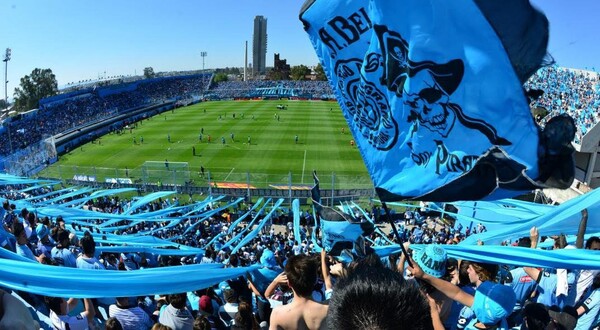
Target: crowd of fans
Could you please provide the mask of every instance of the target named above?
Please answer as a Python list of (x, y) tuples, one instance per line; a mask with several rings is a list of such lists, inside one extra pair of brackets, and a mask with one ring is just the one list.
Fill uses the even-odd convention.
[(525, 85), (526, 89), (533, 89), (545, 91), (543, 95), (533, 102), (533, 107), (542, 107), (549, 111), (551, 116), (564, 113), (569, 114), (576, 122), (578, 129), (577, 137), (579, 141), (591, 128), (599, 122), (600, 114), (600, 77), (596, 72), (568, 69), (555, 66), (549, 66), (541, 69), (533, 75)]
[(294, 81), (290, 80), (276, 81), (268, 81), (250, 80), (248, 81), (227, 81), (215, 83), (208, 92), (207, 97), (218, 99), (227, 99), (246, 98), (266, 96), (270, 95), (269, 90), (274, 89), (286, 90), (287, 96), (291, 96), (314, 99), (332, 98), (333, 92), (328, 81)]
[[(22, 305), (14, 300), (17, 294), (47, 318), (35, 320), (42, 327), (51, 326), (57, 329), (264, 329), (330, 328), (334, 329), (592, 329), (600, 323), (600, 272), (593, 270), (562, 270), (525, 267), (510, 268), (501, 265), (457, 260), (447, 257), (444, 245), (458, 243), (469, 235), (487, 231), (484, 225), (478, 224), (468, 228), (454, 227), (426, 208), (409, 209), (395, 217), (405, 247), (411, 255), (408, 261), (405, 254), (381, 258), (372, 253), (350, 262), (315, 249), (315, 235), (320, 246), (323, 233), (318, 231), (311, 211), (301, 212), (301, 228), (294, 228), (289, 210), (277, 210), (261, 233), (235, 252), (226, 244), (249, 226), (249, 221), (242, 222), (231, 228), (237, 218), (250, 210), (251, 205), (237, 204), (228, 208), (215, 204), (197, 212), (223, 209), (204, 221), (185, 219), (174, 226), (154, 221), (135, 223), (124, 221), (112, 224), (116, 230), (100, 231), (101, 220), (70, 224), (60, 216), (54, 219), (39, 216), (25, 208), (19, 210), (10, 201), (28, 200), (39, 205), (53, 196), (53, 189), (46, 186), (33, 189), (14, 185), (4, 187), (2, 195), (0, 246), (21, 256), (51, 266), (90, 269), (101, 271), (135, 271), (139, 269), (195, 264), (220, 263), (226, 268), (259, 265), (273, 276), (266, 283), (252, 274), (179, 294), (82, 300), (40, 296), (23, 292), (0, 291), (2, 301)], [(117, 253), (97, 252), (104, 246), (114, 244), (105, 236), (112, 233), (131, 238), (149, 232), (157, 238), (170, 240), (176, 245), (204, 248), (204, 253), (186, 257), (129, 252)], [(133, 199), (106, 196), (87, 200), (84, 209), (105, 213), (122, 214), (132, 206)], [(152, 201), (134, 211), (131, 215), (155, 212), (187, 204), (175, 197)], [(378, 229), (364, 233), (367, 251), (394, 239), (393, 235)], [(533, 227), (529, 237), (508, 240), (506, 244), (536, 248), (541, 234)], [(3, 324), (17, 324), (9, 322), (35, 322), (27, 312), (4, 313)], [(383, 220), (381, 209), (374, 206), (370, 212), (356, 213), (359, 219)], [(591, 236), (585, 244), (585, 249), (600, 250), (600, 238)], [(555, 237), (554, 249), (568, 248), (564, 237)], [(426, 243), (425, 249), (410, 253), (410, 245)], [(563, 279), (568, 287), (565, 292), (561, 287)], [(71, 201), (74, 197), (62, 199), (63, 203)], [(193, 225), (196, 230), (185, 231)], [(585, 210), (581, 217), (588, 219)]]
[[(121, 85), (87, 89), (82, 91), (75, 96), (51, 102), (40, 102), (41, 106), (35, 113), (23, 116), (18, 120), (6, 120), (4, 129), (0, 130), (0, 140), (11, 142), (0, 144), (0, 156), (5, 156), (18, 149), (39, 141), (44, 137), (75, 129), (82, 126), (109, 118), (143, 106), (158, 104), (172, 100), (183, 100), (204, 97), (219, 99), (230, 99), (263, 96), (268, 94), (268, 90), (280, 89), (290, 91), (294, 96), (317, 99), (333, 97), (333, 91), (327, 81), (261, 81), (257, 80), (245, 81), (228, 81), (211, 84), (212, 75), (197, 75), (136, 81)], [(542, 96), (533, 101), (532, 106), (545, 108), (552, 114), (567, 113), (576, 120), (578, 129), (578, 141), (597, 123), (600, 115), (597, 110), (600, 105), (600, 78), (596, 72), (567, 69), (556, 66), (541, 68), (526, 84), (526, 89), (535, 89), (545, 91)], [(107, 91), (114, 89), (124, 88), (122, 92), (112, 93)], [(125, 87), (130, 85), (137, 85), (132, 90)]]
[[(366, 250), (397, 239), (402, 240), (411, 255), (393, 255), (383, 260), (372, 253), (350, 262), (318, 250), (313, 237), (321, 244), (322, 235), (310, 210), (302, 213), (301, 227), (295, 230), (289, 210), (278, 210), (260, 234), (234, 253), (228, 242), (248, 229), (248, 220), (231, 229), (236, 218), (249, 211), (251, 205), (244, 204), (223, 210), (203, 221), (186, 218), (172, 226), (168, 222), (144, 221), (133, 224), (128, 221), (117, 222), (109, 233), (126, 237), (147, 234), (184, 246), (204, 249), (203, 253), (187, 257), (130, 252), (116, 253), (98, 252), (100, 246), (112, 244), (100, 227), (104, 221), (98, 220), (84, 224), (72, 222), (59, 216), (53, 219), (41, 217), (25, 208), (19, 210), (8, 201), (28, 200), (35, 205), (51, 198), (52, 189), (47, 187), (19, 190), (26, 186), (3, 186), (1, 198), (5, 201), (0, 209), (0, 247), (47, 266), (93, 269), (100, 271), (134, 271), (141, 269), (196, 264), (218, 263), (227, 268), (259, 265), (275, 274), (266, 285), (250, 274), (189, 292), (160, 296), (122, 297), (106, 299), (68, 299), (0, 290), (0, 325), (9, 328), (44, 324), (59, 329), (105, 328), (110, 329), (293, 329), (297, 328), (366, 329), (593, 329), (600, 324), (600, 271), (584, 269), (570, 270), (523, 267), (511, 268), (493, 264), (447, 258), (444, 245), (457, 244), (466, 237), (487, 230), (482, 224), (467, 228), (454, 227), (426, 209), (408, 209), (398, 219), (399, 239), (380, 229), (365, 234)], [(44, 104), (37, 113), (8, 124), (12, 143), (25, 146), (39, 138), (119, 114), (141, 106), (163, 102), (194, 93), (208, 85), (204, 77), (185, 80), (170, 79), (140, 84), (134, 91), (102, 95), (99, 91), (91, 91), (70, 99)], [(596, 75), (548, 67), (532, 78), (529, 87), (548, 91), (534, 104), (570, 114), (578, 121), (582, 134), (597, 123), (598, 79)], [(271, 88), (274, 82), (224, 82), (210, 90), (221, 98), (232, 98), (260, 88)], [(121, 215), (136, 201), (115, 197), (99, 197), (88, 200), (84, 209)], [(137, 209), (131, 214), (143, 214), (182, 205), (178, 198), (156, 200)], [(574, 248), (600, 250), (600, 238), (594, 237), (570, 247), (563, 236), (554, 237), (553, 249)], [(318, 94), (330, 87), (314, 83), (285, 81), (277, 86)], [(530, 236), (509, 240), (505, 244), (536, 248), (541, 234), (533, 227)], [(383, 217), (383, 210), (373, 207), (362, 219), (370, 218), (377, 224)], [(47, 318), (34, 321), (29, 313), (18, 308), (29, 304)], [(427, 244), (426, 249), (410, 252), (410, 244)], [(219, 205), (208, 205), (201, 212), (218, 209)]]
[[(50, 102), (41, 102), (40, 108), (33, 113), (23, 115), (20, 119), (6, 121), (5, 129), (0, 132), (0, 140), (11, 142), (0, 144), (0, 156), (8, 155), (16, 150), (24, 148), (31, 144), (36, 143), (43, 138), (66, 132), (94, 123), (146, 106), (195, 97), (199, 100), (201, 95), (209, 85), (211, 75), (201, 75), (189, 77), (176, 77), (157, 79), (132, 83), (136, 85), (133, 90), (124, 86), (116, 86), (94, 89), (79, 93), (73, 97), (65, 98)], [(110, 91), (117, 88), (115, 93)]]

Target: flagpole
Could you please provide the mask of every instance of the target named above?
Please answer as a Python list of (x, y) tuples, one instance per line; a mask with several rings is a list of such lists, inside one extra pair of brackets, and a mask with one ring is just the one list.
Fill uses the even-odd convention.
[(399, 244), (403, 254), (406, 256), (406, 260), (409, 266), (413, 268), (413, 265), (410, 257), (403, 244), (403, 242), (391, 217), (389, 208), (385, 202), (382, 202), (382, 207), (384, 208), (388, 222), (389, 223), (396, 238)]

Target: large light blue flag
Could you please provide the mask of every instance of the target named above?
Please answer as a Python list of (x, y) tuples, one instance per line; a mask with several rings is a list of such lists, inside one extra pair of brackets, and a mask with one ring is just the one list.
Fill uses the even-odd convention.
[[(455, 1), (435, 0), (308, 0), (304, 5), (300, 16), (340, 104), (381, 200), (388, 201), (411, 199), (442, 201), (489, 199), (512, 196), (537, 187), (551, 186), (568, 187), (573, 179), (572, 149), (569, 144), (574, 135), (574, 126), (569, 117), (556, 120), (547, 134), (541, 131), (532, 118), (522, 83), (541, 66), (545, 54), (548, 36), (548, 24), (545, 16), (532, 8), (527, 0), (489, 1), (459, 0)], [(555, 140), (547, 137), (552, 130), (560, 132)]]

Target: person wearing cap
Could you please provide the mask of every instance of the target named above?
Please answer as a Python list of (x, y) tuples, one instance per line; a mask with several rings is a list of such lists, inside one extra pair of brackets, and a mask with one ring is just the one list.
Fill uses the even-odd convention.
[(211, 329), (220, 329), (224, 328), (224, 326), (221, 321), (221, 320), (215, 317), (213, 304), (211, 298), (207, 295), (202, 295), (199, 300), (198, 307), (198, 317), (205, 317), (208, 321)]
[(35, 252), (38, 256), (43, 254), (49, 261), (51, 258), (51, 252), (55, 245), (50, 241), (49, 230), (47, 226), (42, 223), (38, 223), (36, 227), (36, 234), (39, 239), (37, 245), (36, 251)]
[[(446, 275), (447, 255), (445, 250), (440, 245), (428, 244), (425, 248), (415, 253), (415, 262), (417, 262), (423, 271), (431, 276), (441, 279)], [(419, 283), (424, 291), (434, 300), (439, 310), (439, 315), (442, 322), (445, 322), (448, 318), (450, 314), (453, 300), (446, 296), (438, 290), (433, 289), (426, 284), (422, 283)], [(405, 260), (404, 254), (402, 254), (398, 268), (399, 273), (403, 273)], [(408, 243), (405, 247), (409, 247)], [(414, 279), (409, 280), (414, 282)]]
[(516, 302), (516, 297), (514, 292), (510, 287), (492, 282), (496, 275), (498, 266), (472, 262), (469, 266), (468, 271), (470, 281), (477, 287), (476, 291), (474, 295), (469, 294), (462, 290), (457, 286), (451, 283), (426, 273), (414, 259), (413, 266), (408, 268), (415, 277), (423, 280), (430, 284), (448, 297), (466, 306), (471, 308), (474, 314), (474, 318), (467, 320), (459, 320), (459, 323), (465, 323), (464, 329), (509, 329), (505, 318), (511, 313)]

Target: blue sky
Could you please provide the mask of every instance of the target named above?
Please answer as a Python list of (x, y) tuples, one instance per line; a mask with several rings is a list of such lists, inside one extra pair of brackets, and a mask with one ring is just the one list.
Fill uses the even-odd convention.
[[(205, 63), (206, 68), (244, 66), (244, 42), (249, 40), (249, 61), (251, 61), (251, 42), (254, 15), (264, 15), (268, 20), (268, 41), (267, 66), (272, 65), (273, 53), (277, 52), (292, 65), (317, 65), (317, 58), (298, 18), (298, 12), (304, 0), (99, 0), (0, 0), (0, 56), (4, 58), (4, 50), (9, 46), (12, 50), (12, 59), (8, 64), (9, 98), (22, 77), (37, 68), (52, 68), (60, 85), (84, 79), (95, 79), (106, 71), (107, 76), (140, 74), (144, 67), (151, 66), (157, 71), (202, 69), (201, 50), (208, 53)], [(550, 51), (560, 65), (577, 68), (600, 68), (600, 45), (596, 40), (600, 34), (600, 24), (595, 17), (600, 11), (600, 0), (534, 0), (533, 2), (547, 14), (551, 24)], [(2, 83), (0, 97), (5, 97)], [(0, 71), (4, 76), (4, 65)]]

